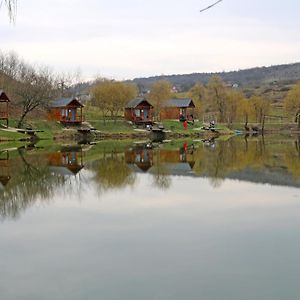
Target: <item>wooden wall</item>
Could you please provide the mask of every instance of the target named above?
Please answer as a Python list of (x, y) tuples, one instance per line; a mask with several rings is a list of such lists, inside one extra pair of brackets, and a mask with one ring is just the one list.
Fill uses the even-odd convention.
[(165, 107), (161, 109), (160, 116), (161, 120), (167, 120), (174, 119), (179, 120), (179, 114), (180, 116), (179, 109), (180, 108), (174, 107)]
[[(180, 114), (180, 108), (176, 107), (165, 107), (161, 109), (160, 116), (161, 120), (179, 120)], [(187, 108), (187, 115), (194, 114), (194, 109), (192, 108)]]
[(49, 112), (48, 113), (48, 120), (55, 120), (60, 121), (61, 119), (61, 108), (50, 108)]

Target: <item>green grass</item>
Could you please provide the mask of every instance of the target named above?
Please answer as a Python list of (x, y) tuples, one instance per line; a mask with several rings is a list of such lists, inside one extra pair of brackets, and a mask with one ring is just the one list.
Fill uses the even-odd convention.
[[(170, 130), (175, 133), (182, 133), (191, 134), (199, 131), (194, 129), (198, 129), (204, 126), (202, 122), (196, 121), (195, 121), (194, 125), (189, 124), (186, 130), (185, 130), (183, 126), (183, 122), (180, 122), (176, 120), (166, 120), (162, 122), (165, 128), (165, 129)], [(215, 129), (223, 133), (228, 133), (228, 134), (232, 131), (225, 126), (227, 125), (220, 124), (216, 124)]]
[(16, 132), (5, 131), (5, 130), (0, 129), (0, 141), (15, 141), (23, 139), (27, 139), (28, 137), (27, 135)]

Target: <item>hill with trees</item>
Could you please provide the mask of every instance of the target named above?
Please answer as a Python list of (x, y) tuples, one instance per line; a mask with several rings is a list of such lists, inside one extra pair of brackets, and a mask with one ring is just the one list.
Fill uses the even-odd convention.
[(205, 73), (180, 74), (176, 75), (163, 75), (146, 78), (135, 78), (133, 81), (137, 84), (140, 89), (149, 89), (153, 84), (155, 82), (159, 80), (167, 80), (181, 91), (188, 91), (195, 83), (200, 82), (204, 84), (208, 84), (210, 77), (217, 75), (224, 81), (229, 84), (236, 84), (243, 88), (254, 88), (258, 86), (260, 87), (264, 85), (275, 84), (279, 82), (286, 85), (289, 84), (294, 84), (295, 82), (300, 80), (300, 63), (278, 65), (267, 67), (258, 67), (249, 69), (227, 72)]

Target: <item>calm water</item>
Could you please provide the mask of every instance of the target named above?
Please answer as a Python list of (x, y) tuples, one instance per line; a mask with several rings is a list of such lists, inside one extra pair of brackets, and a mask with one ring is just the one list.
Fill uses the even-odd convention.
[(103, 299), (108, 300), (190, 300), (299, 299), (300, 257), (300, 144), (297, 138), (273, 137), (253, 137), (245, 139), (241, 137), (222, 141), (179, 141), (163, 145), (133, 144), (126, 142), (102, 142), (93, 146), (49, 146), (41, 144), (1, 152), (0, 157), (0, 299), (9, 300)]

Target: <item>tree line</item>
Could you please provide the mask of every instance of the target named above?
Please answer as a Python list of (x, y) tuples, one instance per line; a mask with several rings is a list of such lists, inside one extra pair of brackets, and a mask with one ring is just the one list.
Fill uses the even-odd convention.
[[(119, 81), (100, 78), (87, 85), (91, 98), (91, 104), (101, 112), (104, 122), (108, 118), (115, 120), (122, 115), (128, 102), (138, 96), (146, 98), (154, 107), (155, 120), (159, 120), (160, 111), (165, 101), (171, 98), (178, 98), (187, 97), (192, 99), (196, 106), (195, 117), (204, 120), (206, 116), (213, 116), (218, 122), (228, 124), (229, 128), (234, 123), (243, 123), (246, 130), (250, 122), (260, 124), (261, 129), (264, 130), (265, 120), (271, 110), (271, 100), (258, 95), (246, 97), (240, 89), (227, 84), (218, 76), (212, 76), (206, 85), (200, 82), (195, 83), (186, 93), (172, 93), (172, 83), (166, 80), (159, 80), (153, 83), (148, 93), (141, 94), (136, 84), (131, 81)], [(18, 121), (18, 127), (22, 126), (30, 113), (37, 112), (43, 113), (47, 110), (50, 101), (56, 98), (76, 96), (76, 83), (80, 82), (77, 74), (56, 74), (47, 67), (30, 65), (13, 53), (0, 53), (0, 88), (4, 89), (12, 100), (11, 110)], [(300, 130), (300, 83), (297, 83), (288, 93), (284, 101), (284, 106), (286, 114), (295, 120)]]

